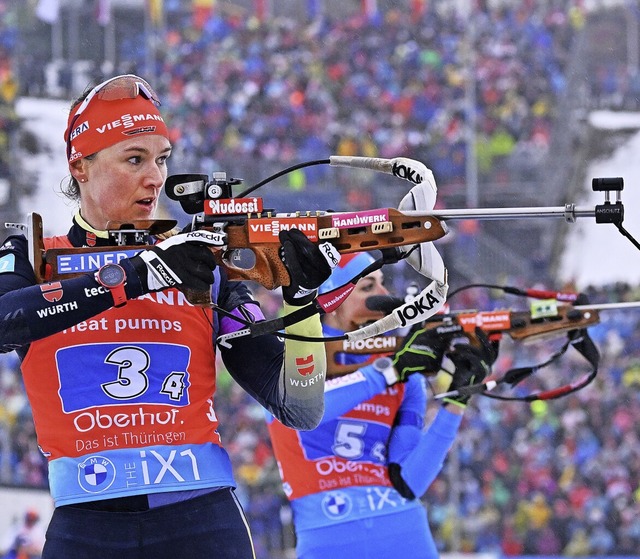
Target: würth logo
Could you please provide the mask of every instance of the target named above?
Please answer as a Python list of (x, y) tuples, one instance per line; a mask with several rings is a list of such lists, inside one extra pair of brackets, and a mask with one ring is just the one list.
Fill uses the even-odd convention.
[(300, 357), (295, 359), (295, 363), (297, 368), (298, 373), (303, 376), (307, 376), (313, 374), (315, 367), (313, 359), (313, 355), (309, 355), (306, 357)]
[(53, 282), (41, 285), (40, 288), (42, 292), (44, 298), (49, 302), (53, 303), (58, 301), (62, 299), (63, 293), (63, 289), (60, 282)]

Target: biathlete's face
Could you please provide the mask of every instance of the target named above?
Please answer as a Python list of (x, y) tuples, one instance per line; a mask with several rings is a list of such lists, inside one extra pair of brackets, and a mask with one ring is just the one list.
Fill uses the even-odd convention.
[(167, 160), (171, 152), (171, 145), (166, 137), (159, 135), (145, 135), (119, 142), (98, 152), (93, 158), (84, 158), (72, 164), (72, 171), (80, 186), (81, 200), (81, 215), (94, 229), (105, 230), (108, 221), (129, 221), (139, 219), (150, 219), (155, 215), (160, 194), (167, 176)]
[(384, 316), (382, 312), (369, 310), (366, 306), (366, 299), (371, 296), (378, 295), (388, 295), (389, 293), (384, 284), (384, 276), (381, 270), (377, 270), (359, 280), (354, 289), (349, 296), (335, 312), (336, 318), (340, 323), (340, 328), (346, 331), (350, 331), (368, 322), (380, 319)]

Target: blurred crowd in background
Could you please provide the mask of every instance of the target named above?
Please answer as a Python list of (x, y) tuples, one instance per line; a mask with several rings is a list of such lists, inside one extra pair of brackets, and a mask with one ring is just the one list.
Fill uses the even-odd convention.
[[(557, 98), (565, 86), (566, 57), (586, 17), (580, 1), (541, 2), (529, 0), (494, 9), (480, 3), (471, 26), (460, 14), (426, 9), (417, 19), (408, 12), (390, 10), (373, 18), (360, 16), (337, 22), (324, 18), (304, 23), (284, 18), (260, 23), (253, 18), (213, 12), (197, 21), (180, 9), (168, 13), (159, 43), (153, 82), (162, 98), (175, 146), (172, 172), (209, 172), (220, 169), (256, 181), (286, 166), (332, 154), (417, 158), (433, 169), (443, 203), (465, 186), (467, 155), (466, 117), (470, 102), (476, 116), (478, 169), (484, 181), (507, 184), (527, 180), (540, 171), (558, 122)], [(446, 467), (424, 498), (435, 537), (442, 551), (497, 552), (506, 555), (637, 555), (640, 545), (640, 313), (630, 310), (602, 312), (600, 324), (588, 330), (602, 353), (599, 377), (576, 394), (548, 402), (505, 402), (481, 396), (474, 399)], [(261, 408), (234, 384), (221, 366), (217, 399), (222, 436), (234, 462), (241, 498), (250, 519), (260, 557), (280, 558), (293, 542), (289, 508), (283, 495)], [(0, 361), (0, 484), (39, 488), (47, 487), (46, 463), (39, 452), (15, 354), (6, 354)], [(45, 68), (31, 67), (29, 84), (18, 83), (15, 69), (26, 62), (15, 55), (20, 23), (10, 17), (10, 2), (0, 1), (0, 178), (10, 173), (9, 135), (19, 124), (13, 106), (21, 91), (46, 91)], [(324, 168), (313, 167), (288, 175), (285, 191), (352, 209), (367, 209), (386, 201), (375, 177), (346, 175), (340, 183), (324, 186)], [(599, 66), (589, 87), (597, 107), (638, 109), (640, 78), (629, 65)], [(579, 377), (583, 359), (570, 353), (518, 390), (548, 389)], [(553, 350), (554, 341), (523, 347), (505, 340), (496, 369), (542, 362)], [(640, 287), (618, 284), (586, 290), (592, 303), (639, 300)], [(464, 296), (462, 308), (505, 308), (522, 303), (491, 292), (474, 292)], [(133, 38), (122, 46), (133, 56), (115, 70), (141, 72), (144, 59)], [(280, 307), (279, 295), (253, 286), (268, 316), (274, 316)], [(472, 53), (478, 87), (472, 92), (464, 87)], [(106, 68), (94, 67), (90, 77), (100, 78)], [(513, 280), (526, 286), (527, 277)]]
[[(516, 2), (492, 9), (480, 2), (470, 18), (441, 2), (424, 2), (420, 14), (394, 8), (371, 15), (359, 14), (344, 20), (318, 17), (311, 22), (282, 17), (261, 22), (245, 13), (212, 8), (208, 17), (195, 17), (189, 2), (166, 2), (164, 25), (155, 31), (153, 67), (150, 71), (142, 32), (118, 42), (118, 65), (93, 63), (83, 69), (88, 80), (128, 71), (146, 75), (160, 94), (174, 143), (173, 172), (204, 172), (222, 169), (253, 183), (294, 163), (318, 159), (320, 154), (392, 157), (401, 155), (428, 162), (441, 186), (440, 204), (464, 191), (470, 140), (474, 147), (480, 181), (503, 185), (533, 181), (541, 176), (539, 167), (548, 151), (557, 114), (557, 99), (566, 87), (565, 68), (575, 35), (584, 25), (584, 10), (576, 0)], [(339, 184), (321, 183), (328, 175), (325, 167), (312, 167), (287, 176), (285, 188), (315, 199), (316, 203), (344, 201), (357, 210), (385, 201), (385, 194), (383, 177), (363, 173), (356, 182), (352, 172), (338, 177)], [(26, 78), (20, 85), (24, 94), (45, 94), (49, 90), (66, 99), (76, 95), (70, 62), (45, 60), (21, 49), (13, 64), (9, 61), (20, 33), (8, 21), (0, 31), (0, 44), (11, 65)], [(469, 122), (475, 120), (471, 141)], [(323, 193), (312, 187), (323, 184)], [(52, 82), (50, 68), (57, 68)]]
[[(501, 183), (525, 180), (549, 148), (555, 113), (555, 102), (564, 85), (563, 69), (575, 30), (583, 24), (583, 13), (570, 1), (550, 3), (525, 2), (501, 9), (476, 9), (471, 20), (455, 10), (438, 10), (429, 2), (418, 18), (408, 10), (390, 10), (373, 18), (361, 14), (343, 21), (320, 18), (306, 25), (283, 17), (259, 26), (255, 20), (214, 13), (207, 21), (195, 20), (188, 14), (169, 14), (157, 52), (156, 83), (166, 92), (162, 99), (174, 133), (175, 159), (191, 171), (210, 173), (212, 169), (228, 169), (254, 180), (293, 164), (318, 158), (318, 154), (377, 156), (391, 158), (399, 154), (430, 163), (445, 198), (463, 189), (466, 173), (469, 113), (475, 114), (477, 159), (481, 178)], [(384, 184), (380, 177), (368, 176), (353, 182), (353, 174), (346, 174), (336, 190), (351, 207), (362, 210), (378, 203), (385, 190), (370, 188), (371, 184)], [(289, 187), (299, 190), (323, 180), (323, 168), (309, 168), (289, 177)], [(476, 75), (477, 91), (467, 88), (469, 73)], [(139, 70), (144, 60), (136, 60), (130, 68)]]
[[(180, 18), (167, 28), (158, 65), (158, 80), (169, 93), (165, 106), (174, 128), (174, 141), (180, 155), (189, 161), (188, 168), (200, 168), (205, 172), (221, 164), (254, 159), (267, 164), (275, 162), (279, 168), (315, 158), (320, 154), (377, 156), (391, 158), (400, 154), (428, 162), (445, 193), (464, 184), (466, 153), (466, 119), (469, 103), (474, 103), (477, 122), (479, 168), (486, 175), (500, 170), (515, 172), (519, 167), (504, 168), (499, 164), (506, 158), (520, 153), (520, 161), (534, 164), (536, 153), (548, 150), (556, 96), (563, 86), (563, 70), (574, 27), (581, 24), (579, 9), (548, 5), (525, 3), (504, 10), (476, 11), (472, 23), (454, 10), (442, 14), (428, 6), (420, 18), (400, 9), (372, 19), (362, 16), (334, 22), (324, 19), (303, 28), (291, 20), (276, 21), (273, 25), (252, 26), (239, 18), (212, 17), (200, 28)], [(357, 188), (342, 184), (351, 206), (370, 208), (374, 194), (361, 183)], [(479, 86), (473, 102), (465, 86), (472, 62)]]

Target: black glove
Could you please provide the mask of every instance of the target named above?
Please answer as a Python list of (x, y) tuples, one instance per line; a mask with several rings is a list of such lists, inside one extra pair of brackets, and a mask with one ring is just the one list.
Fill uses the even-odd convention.
[(163, 290), (172, 287), (188, 288), (200, 291), (207, 291), (214, 282), (213, 271), (216, 267), (216, 262), (210, 248), (224, 248), (226, 241), (226, 235), (209, 231), (199, 230), (175, 235), (143, 251), (130, 259), (141, 281), (144, 293)]
[(338, 264), (340, 257), (339, 253), (330, 243), (326, 242), (318, 246), (309, 240), (300, 230), (293, 228), (289, 230), (282, 230), (279, 234), (279, 239), (281, 244), (280, 257), (289, 274), (290, 284), (282, 288), (283, 298), (290, 305), (302, 306), (307, 304), (315, 298), (319, 286), (330, 277), (333, 268)]
[(428, 328), (416, 324), (402, 342), (402, 346), (392, 359), (392, 363), (397, 374), (397, 382), (405, 382), (410, 375), (416, 373), (430, 374), (435, 375), (440, 370), (444, 354), (448, 347), (452, 337), (451, 333), (444, 334), (440, 333), (439, 328)]
[[(451, 382), (447, 391), (453, 391), (482, 382), (491, 371), (491, 366), (497, 358), (497, 344), (489, 341), (487, 337), (480, 329), (476, 329), (476, 337), (480, 343), (480, 347), (476, 347), (469, 344), (456, 344), (448, 355), (455, 367)], [(466, 407), (471, 397), (470, 393), (456, 396), (451, 396), (443, 399), (444, 402)]]

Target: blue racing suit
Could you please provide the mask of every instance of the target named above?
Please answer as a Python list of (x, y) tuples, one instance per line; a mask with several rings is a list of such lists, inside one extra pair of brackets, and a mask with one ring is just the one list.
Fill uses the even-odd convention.
[[(326, 381), (325, 391), (325, 413), (319, 427), (307, 432), (293, 431), (268, 414), (269, 429), (285, 492), (291, 503), (297, 539), (296, 551), (299, 558), (403, 558), (428, 559), (439, 556), (430, 532), (425, 508), (419, 499), (439, 473), (463, 418), (442, 408), (428, 429), (423, 429), (427, 400), (426, 382), (422, 375), (411, 375), (406, 383), (388, 387), (383, 376), (370, 365), (364, 364), (358, 371)], [(401, 479), (389, 475), (389, 463), (400, 465)], [(324, 325), (324, 335), (333, 336), (343, 333)], [(358, 362), (363, 357), (344, 354), (345, 362)]]

